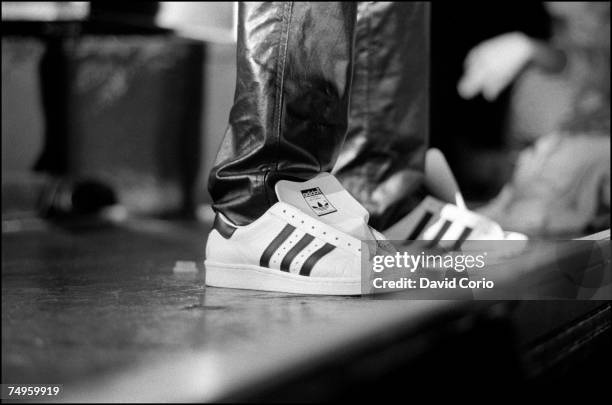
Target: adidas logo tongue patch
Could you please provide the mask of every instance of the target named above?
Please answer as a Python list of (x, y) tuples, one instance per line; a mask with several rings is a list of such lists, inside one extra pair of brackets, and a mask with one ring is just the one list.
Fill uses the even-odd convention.
[(329, 201), (319, 187), (316, 187), (307, 189), (300, 190), (303, 197), (311, 209), (317, 216), (321, 216), (337, 212), (337, 210)]

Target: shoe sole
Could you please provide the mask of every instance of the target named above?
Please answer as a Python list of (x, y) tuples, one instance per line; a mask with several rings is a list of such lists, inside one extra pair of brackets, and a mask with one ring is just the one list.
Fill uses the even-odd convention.
[(207, 286), (216, 287), (265, 291), (315, 295), (343, 295), (348, 296), (361, 295), (361, 279), (327, 278), (304, 276), (289, 273), (253, 265), (236, 265), (207, 261), (204, 262), (206, 272), (205, 277)]

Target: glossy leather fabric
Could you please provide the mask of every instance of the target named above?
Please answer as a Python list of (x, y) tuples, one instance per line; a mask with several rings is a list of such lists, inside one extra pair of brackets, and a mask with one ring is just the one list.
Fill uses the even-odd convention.
[(370, 214), (370, 225), (377, 229), (384, 230), (400, 219), (416, 206), (423, 198), (422, 191), (424, 160), (428, 139), (429, 51), (429, 4), (416, 2), (359, 2), (356, 30), (355, 61), (349, 120), (349, 128), (344, 146), (333, 172), (352, 195), (363, 204)]
[(380, 227), (409, 205), (420, 182), (427, 131), (427, 4), (419, 3), (292, 2), (246, 2), (239, 5), (236, 91), (228, 128), (209, 179), (209, 189), (214, 202), (214, 210), (222, 212), (237, 225), (248, 224), (265, 212), (276, 200), (274, 185), (279, 179), (308, 180), (321, 171), (331, 171), (337, 161), (336, 174), (351, 193), (371, 211), (373, 223)]

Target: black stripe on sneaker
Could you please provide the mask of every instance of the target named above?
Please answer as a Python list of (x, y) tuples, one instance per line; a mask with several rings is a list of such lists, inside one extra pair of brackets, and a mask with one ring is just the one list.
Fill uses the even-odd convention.
[(419, 236), (433, 216), (433, 212), (426, 211), (423, 216), (420, 220), (417, 225), (412, 232), (406, 239), (407, 240), (416, 240), (418, 236)]
[(269, 267), (269, 262), (271, 258), (276, 251), (285, 241), (291, 234), (295, 230), (294, 226), (287, 224), (281, 231), (272, 241), (265, 250), (262, 255), (260, 259), (260, 267)]
[(305, 234), (287, 253), (283, 259), (281, 263), (280, 268), (282, 271), (289, 272), (290, 266), (293, 259), (315, 238), (309, 234)]
[(461, 247), (463, 243), (469, 236), (473, 230), (471, 227), (466, 226), (460, 235), (453, 247), (452, 250), (459, 250)]
[(445, 220), (445, 221), (434, 238), (431, 241), (428, 245), (429, 247), (433, 247), (435, 245), (439, 242), (450, 227), (452, 223), (448, 220)]
[(302, 266), (300, 271), (300, 275), (309, 276), (315, 264), (324, 256), (333, 250), (336, 246), (327, 243), (311, 254), (306, 260)]

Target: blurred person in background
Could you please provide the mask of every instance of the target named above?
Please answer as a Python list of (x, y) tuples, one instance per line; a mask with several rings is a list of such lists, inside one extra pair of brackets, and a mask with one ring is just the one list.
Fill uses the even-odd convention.
[(550, 2), (545, 4), (553, 19), (553, 36), (550, 42), (536, 40), (520, 32), (512, 32), (484, 41), (469, 52), (465, 60), (465, 72), (458, 84), (458, 93), (467, 100), (480, 94), (487, 100), (493, 100), (527, 68), (532, 67), (563, 76), (571, 88), (570, 108), (552, 133), (544, 134), (520, 154), (512, 179), (491, 202), (478, 210), (509, 229), (533, 235), (567, 236), (608, 228), (610, 219), (610, 6), (608, 2)]

